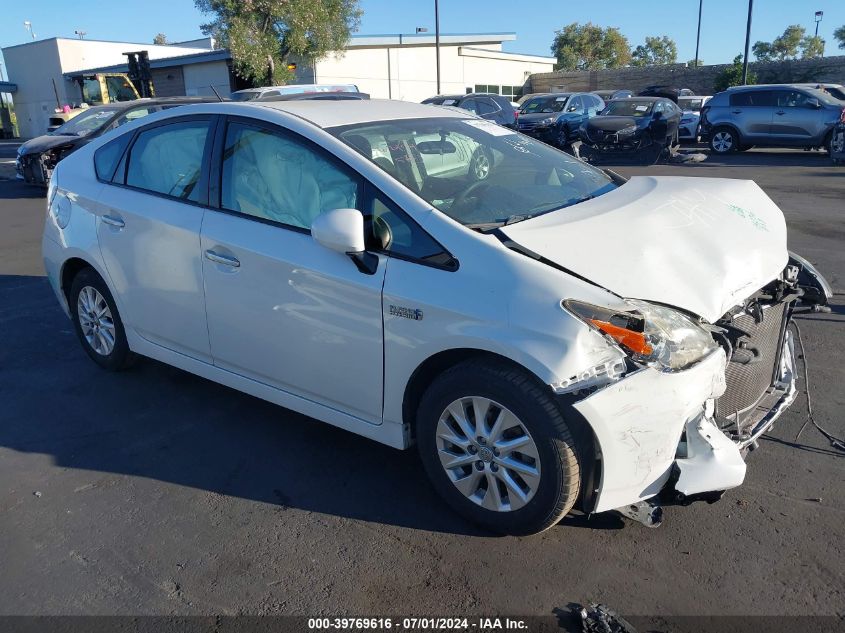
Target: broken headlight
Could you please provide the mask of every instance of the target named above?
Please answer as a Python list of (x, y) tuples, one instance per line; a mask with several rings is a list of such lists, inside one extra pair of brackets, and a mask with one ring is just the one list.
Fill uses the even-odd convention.
[(631, 125), (624, 128), (620, 129), (617, 133), (619, 137), (625, 137), (630, 136), (636, 133), (638, 129), (636, 125)]
[(711, 334), (693, 320), (677, 310), (639, 300), (625, 300), (633, 308), (629, 311), (617, 311), (577, 301), (567, 300), (563, 304), (566, 309), (593, 328), (610, 338), (624, 350), (633, 361), (665, 371), (675, 371), (683, 369), (702, 359), (716, 349), (717, 345)]

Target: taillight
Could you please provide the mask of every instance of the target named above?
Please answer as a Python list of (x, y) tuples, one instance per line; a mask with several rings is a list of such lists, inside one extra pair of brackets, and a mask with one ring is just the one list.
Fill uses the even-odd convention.
[(845, 123), (845, 109), (844, 107), (842, 111), (840, 114), (840, 123), (841, 121), (844, 125)]

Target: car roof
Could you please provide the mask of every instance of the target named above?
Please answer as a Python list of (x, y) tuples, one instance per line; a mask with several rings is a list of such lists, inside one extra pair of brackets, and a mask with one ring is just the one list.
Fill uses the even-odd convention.
[(726, 89), (727, 91), (750, 90), (764, 90), (776, 88), (778, 89), (785, 88), (800, 88), (805, 89), (810, 86), (807, 84), (795, 83), (786, 83), (782, 84), (762, 84), (738, 86), (732, 86)]
[(369, 100), (343, 100), (337, 101), (323, 100), (240, 102), (226, 102), (230, 106), (239, 106), (245, 108), (267, 108), (286, 112), (306, 120), (322, 128), (328, 128), (354, 124), (388, 120), (427, 118), (472, 118), (467, 112), (461, 113), (430, 104), (422, 104), (396, 100), (379, 99)]
[(634, 101), (643, 101), (647, 102), (666, 101), (673, 101), (667, 97), (655, 96), (634, 96), (632, 97), (625, 97), (612, 100), (617, 102)]

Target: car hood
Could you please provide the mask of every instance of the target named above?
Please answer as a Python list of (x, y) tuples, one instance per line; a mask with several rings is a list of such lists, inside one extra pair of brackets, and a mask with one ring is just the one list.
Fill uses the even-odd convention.
[(587, 124), (589, 128), (611, 132), (615, 132), (631, 126), (644, 127), (649, 119), (642, 117), (614, 116), (596, 116), (588, 120)]
[(40, 153), (56, 147), (68, 145), (78, 145), (85, 137), (65, 135), (44, 135), (32, 139), (22, 144), (20, 150), (20, 154), (24, 155), (32, 153)]
[(625, 184), (592, 200), (500, 228), (510, 239), (551, 261), (623, 297), (653, 301), (681, 308), (713, 322), (780, 274), (788, 262), (785, 221), (782, 212), (753, 181), (688, 177), (633, 177)]
[(550, 113), (537, 113), (519, 114), (519, 120), (535, 122), (550, 118), (556, 119), (563, 113), (557, 112), (552, 112)]

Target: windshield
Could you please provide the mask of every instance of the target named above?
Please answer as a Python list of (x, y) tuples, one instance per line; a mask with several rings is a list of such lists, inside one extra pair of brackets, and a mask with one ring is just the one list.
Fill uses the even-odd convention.
[(235, 92), (231, 94), (231, 101), (249, 101), (257, 99), (261, 94), (259, 91), (244, 91), (242, 92)]
[(520, 107), (520, 114), (549, 113), (561, 112), (564, 108), (569, 95), (554, 96), (536, 97), (523, 103)]
[(623, 116), (644, 117), (649, 115), (653, 106), (653, 101), (623, 100), (613, 100), (608, 103), (606, 109), (600, 114), (612, 116)]
[(543, 143), (486, 120), (439, 117), (356, 124), (328, 130), (435, 207), (457, 221), (472, 228), (485, 229), (516, 222), (576, 204), (614, 189), (617, 185), (603, 172)]
[(109, 121), (114, 114), (123, 108), (117, 107), (101, 106), (90, 108), (77, 115), (66, 123), (49, 134), (54, 135), (85, 136), (99, 129)]

